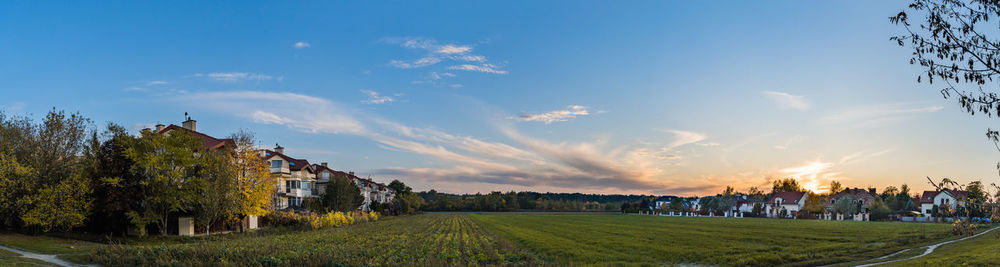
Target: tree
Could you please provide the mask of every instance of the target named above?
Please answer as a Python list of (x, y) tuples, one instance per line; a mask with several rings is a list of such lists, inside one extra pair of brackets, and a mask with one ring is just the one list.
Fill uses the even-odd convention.
[(890, 208), (886, 206), (880, 198), (876, 198), (873, 202), (870, 207), (871, 213), (870, 218), (873, 220), (884, 220), (888, 218), (888, 216), (891, 212)]
[(834, 211), (841, 214), (850, 215), (854, 215), (857, 211), (857, 207), (850, 198), (841, 198), (836, 201), (832, 207)]
[[(238, 210), (237, 214), (242, 219), (248, 216), (264, 216), (270, 211), (276, 180), (271, 177), (268, 163), (260, 158), (255, 147), (256, 139), (253, 132), (241, 130), (229, 136), (234, 141), (233, 160), (233, 166), (238, 192), (238, 198), (237, 202)], [(243, 225), (241, 222), (241, 230)]]
[(358, 187), (348, 177), (331, 177), (325, 189), (325, 194), (322, 196), (324, 204), (329, 210), (333, 211), (348, 212), (357, 210), (363, 203), (364, 199)]
[(201, 196), (197, 205), (197, 220), (205, 227), (206, 235), (210, 235), (210, 229), (215, 223), (233, 218), (240, 212), (240, 188), (237, 181), (236, 170), (233, 165), (234, 159), (225, 151), (203, 151), (198, 158), (201, 162), (198, 177), (187, 182), (186, 186), (197, 188)]
[(146, 209), (142, 211), (130, 211), (128, 215), (137, 228), (145, 228), (147, 222), (155, 222), (159, 227), (161, 235), (166, 235), (169, 216), (173, 211), (190, 211), (191, 204), (200, 202), (199, 188), (193, 185), (188, 186), (188, 181), (195, 181), (200, 161), (195, 152), (203, 146), (202, 141), (183, 131), (172, 131), (167, 134), (160, 134), (147, 130), (143, 130), (137, 144), (128, 150), (129, 158), (135, 162), (134, 169), (142, 178), (143, 194), (142, 204)]
[(87, 181), (86, 172), (89, 160), (85, 151), (87, 147), (87, 129), (91, 121), (77, 113), (68, 115), (53, 108), (46, 115), (40, 124), (33, 124), (31, 120), (25, 117), (8, 117), (0, 112), (0, 154), (3, 158), (3, 170), (0, 170), (0, 186), (4, 187), (0, 207), (5, 225), (15, 227), (36, 227), (44, 232), (55, 229), (66, 230), (83, 225), (90, 211), (92, 199), (90, 183)]
[(679, 212), (684, 211), (683, 206), (683, 200), (680, 198), (675, 198), (673, 199), (672, 199), (669, 206), (670, 206), (670, 211), (674, 211)]
[(844, 190), (844, 188), (840, 182), (835, 180), (832, 180), (830, 184), (830, 195), (831, 195), (835, 194)]
[[(936, 80), (944, 83), (940, 92), (945, 99), (956, 97), (963, 110), (973, 116), (978, 112), (990, 116), (1000, 116), (1000, 95), (997, 91), (1000, 72), (1000, 40), (992, 36), (997, 28), (996, 18), (1000, 16), (1000, 4), (995, 1), (974, 0), (970, 1), (944, 0), (915, 0), (908, 6), (912, 13), (901, 11), (895, 16), (889, 18), (890, 22), (902, 26), (906, 30), (905, 34), (889, 38), (902, 47), (910, 46), (912, 53), (908, 63), (921, 66), (921, 72), (916, 81), (921, 83), (924, 77), (930, 85)], [(1000, 139), (1000, 132), (988, 128), (985, 135), (996, 144)], [(919, 17), (915, 27), (909, 19), (910, 13)]]
[(747, 195), (749, 196), (759, 200), (766, 200), (765, 193), (759, 188), (755, 186), (748, 188)]
[(781, 192), (804, 192), (804, 191), (800, 184), (793, 178), (784, 178), (786, 179), (781, 179), (773, 181), (772, 186), (772, 193)]

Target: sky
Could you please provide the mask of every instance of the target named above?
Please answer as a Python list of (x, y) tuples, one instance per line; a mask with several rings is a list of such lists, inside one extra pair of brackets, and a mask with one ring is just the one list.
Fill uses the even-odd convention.
[(201, 132), (221, 138), (244, 128), (255, 132), (263, 149), (280, 143), (289, 155), (385, 182), (398, 179), (419, 190), (459, 193), (518, 191), (696, 195), (717, 194), (727, 185), (742, 190), (784, 177), (795, 177), (807, 188), (822, 193), (834, 179), (849, 187), (882, 187), (908, 184), (916, 190), (930, 188), (925, 177), (996, 183), (999, 152), (983, 135), (993, 121), (963, 113), (954, 100), (943, 99), (936, 85), (916, 83), (920, 68), (908, 64), (910, 51), (888, 40), (903, 30), (887, 21), (906, 6), (906, 1), (455, 1), (261, 2), (241, 1), (85, 2), (7, 1), (0, 3), (0, 110), (40, 118), (52, 108), (79, 112), (93, 120), (95, 129), (113, 121), (135, 131), (158, 123), (179, 125), (187, 111)]

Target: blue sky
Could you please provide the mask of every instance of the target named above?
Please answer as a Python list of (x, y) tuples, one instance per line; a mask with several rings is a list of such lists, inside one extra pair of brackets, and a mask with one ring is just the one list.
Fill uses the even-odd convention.
[(935, 87), (914, 82), (919, 69), (907, 64), (909, 52), (887, 40), (901, 30), (886, 20), (907, 5), (901, 1), (833, 2), (642, 1), (636, 2), (543, 1), (508, 2), (446, 1), (256, 3), (252, 2), (113, 2), (101, 3), (23, 1), (0, 3), (0, 101), (5, 112), (39, 117), (53, 107), (82, 113), (101, 125), (110, 121), (138, 129), (155, 123), (178, 124), (189, 111), (201, 132), (223, 137), (241, 128), (255, 130), (264, 148), (280, 142), (290, 155), (386, 181), (398, 178), (420, 190), (435, 189), (448, 192), (485, 192), (497, 190), (705, 195), (731, 184), (742, 190), (784, 176), (796, 177), (815, 190), (822, 190), (833, 179), (857, 187), (909, 184), (923, 189), (926, 177), (948, 177), (961, 181), (996, 181), (996, 151), (983, 135), (990, 121), (961, 113), (953, 101), (943, 100)]

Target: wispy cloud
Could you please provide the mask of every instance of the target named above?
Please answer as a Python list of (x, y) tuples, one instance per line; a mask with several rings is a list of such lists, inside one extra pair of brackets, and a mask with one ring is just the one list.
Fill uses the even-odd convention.
[(309, 43), (301, 41), (295, 43), (291, 46), (297, 49), (302, 49), (311, 47), (311, 45)]
[(896, 149), (885, 149), (878, 151), (872, 152), (867, 150), (858, 152), (853, 154), (842, 157), (838, 162), (838, 164), (842, 164), (846, 165), (865, 161), (872, 158), (887, 154), (895, 150)]
[(23, 102), (13, 102), (13, 103), (2, 105), (0, 105), (0, 109), (4, 109), (8, 111), (17, 111), (21, 110), (25, 107), (25, 103)]
[(663, 150), (671, 150), (675, 148), (690, 144), (696, 143), (707, 139), (709, 137), (704, 134), (694, 132), (670, 129), (668, 129), (663, 131), (673, 134), (676, 138)]
[(472, 54), (474, 47), (470, 45), (454, 44), (455, 43), (442, 44), (435, 40), (430, 38), (418, 37), (395, 37), (391, 38), (383, 38), (382, 41), (388, 43), (397, 44), (404, 48), (424, 51), (425, 55), (415, 60), (403, 60), (397, 59), (389, 61), (388, 65), (394, 67), (404, 69), (412, 69), (428, 67), (437, 64), (446, 60), (456, 62), (475, 62), (479, 64), (461, 64), (450, 66), (449, 69), (471, 71), (486, 73), (501, 74), (507, 74), (507, 71), (494, 64), (487, 63), (487, 57), (480, 55)]
[(168, 83), (167, 81), (156, 80), (158, 81), (151, 81), (146, 83), (146, 86), (150, 86), (161, 85), (169, 84)]
[[(197, 77), (202, 77), (217, 81), (233, 83), (243, 81), (263, 81), (275, 79), (276, 78), (270, 75), (256, 73), (238, 72), (216, 72), (212, 73), (197, 73), (192, 76)], [(283, 78), (279, 76), (277, 80), (282, 80)]]
[(479, 72), (498, 74), (507, 74), (507, 71), (498, 69), (496, 65), (488, 64), (475, 65), (467, 64), (463, 64), (459, 65), (451, 66), (448, 68), (454, 70), (459, 70)]
[(577, 116), (590, 115), (590, 113), (585, 106), (575, 105), (571, 105), (563, 110), (557, 110), (536, 114), (527, 114), (516, 116), (510, 118), (520, 121), (538, 121), (547, 124), (555, 122), (566, 121), (571, 118), (575, 118)]
[[(389, 96), (385, 96), (379, 95), (379, 93), (374, 91), (368, 90), (361, 90), (361, 92), (369, 96), (369, 99), (361, 101), (362, 103), (371, 104), (381, 104), (394, 102), (397, 100), (394, 98)], [(395, 94), (395, 96), (399, 96), (399, 94)]]
[(821, 118), (821, 122), (829, 124), (839, 124), (837, 123), (851, 124), (857, 126), (862, 126), (874, 124), (901, 120), (907, 118), (920, 114), (937, 112), (945, 107), (938, 105), (919, 105), (911, 103), (903, 103), (901, 104), (889, 104), (849, 108), (833, 113)]
[(810, 106), (808, 102), (804, 96), (793, 95), (788, 93), (783, 92), (771, 91), (762, 92), (774, 101), (783, 109), (790, 109), (802, 111), (808, 110)]
[(801, 165), (782, 169), (780, 172), (784, 174), (785, 176), (794, 178), (806, 189), (819, 193), (827, 191), (829, 182), (835, 179), (841, 173), (833, 171), (834, 163), (817, 160), (815, 161), (807, 162)]

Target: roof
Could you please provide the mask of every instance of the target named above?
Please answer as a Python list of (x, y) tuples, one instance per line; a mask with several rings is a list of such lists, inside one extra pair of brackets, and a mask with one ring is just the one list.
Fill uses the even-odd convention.
[(738, 194), (733, 196), (734, 200), (738, 203), (748, 203), (759, 202), (763, 202), (763, 201), (747, 195), (743, 194)]
[(157, 132), (159, 134), (165, 133), (171, 131), (178, 130), (182, 130), (198, 138), (203, 140), (203, 147), (210, 149), (215, 149), (223, 147), (228, 144), (235, 146), (234, 140), (230, 139), (221, 139), (210, 136), (206, 134), (195, 131), (172, 124), (168, 126)]
[(854, 199), (873, 199), (877, 197), (876, 195), (867, 190), (859, 188), (855, 188), (853, 189), (847, 189), (839, 192), (830, 196), (830, 200), (835, 200), (846, 197)]
[(968, 196), (968, 192), (961, 190), (946, 189), (941, 191), (924, 191), (919, 200), (918, 203), (929, 203), (933, 204), (934, 198), (941, 193), (946, 193), (954, 198), (960, 200), (965, 200)]
[(663, 196), (659, 198), (658, 198), (652, 202), (670, 202), (679, 197), (673, 196)]
[(798, 201), (801, 200), (806, 193), (804, 192), (778, 192), (774, 193), (768, 201), (768, 203), (774, 203), (777, 198), (781, 198), (782, 200), (781, 205), (790, 204), (799, 204)]
[(306, 167), (308, 171), (315, 173), (314, 169), (312, 167), (308, 161), (304, 159), (298, 159), (292, 158), (282, 153), (270, 150), (265, 150), (265, 159), (269, 158), (273, 156), (278, 156), (285, 160), (289, 162), (289, 170), (294, 171), (299, 171)]
[(373, 185), (382, 190), (386, 190), (392, 192), (394, 190), (383, 184), (375, 182), (371, 180), (359, 177), (355, 175), (341, 171), (335, 170), (325, 166), (316, 164), (313, 164), (312, 167), (316, 173), (320, 173), (324, 171), (328, 171), (332, 173), (333, 178), (340, 177), (357, 180), (361, 182), (365, 186)]

